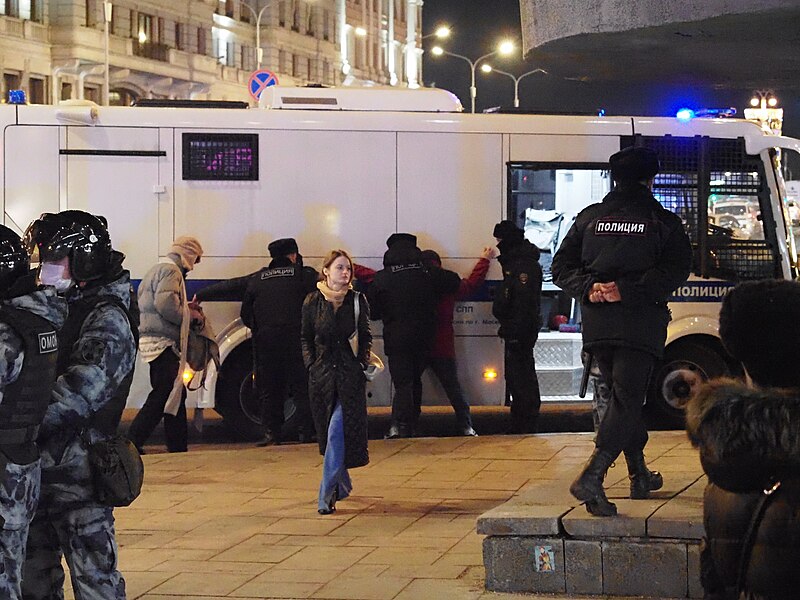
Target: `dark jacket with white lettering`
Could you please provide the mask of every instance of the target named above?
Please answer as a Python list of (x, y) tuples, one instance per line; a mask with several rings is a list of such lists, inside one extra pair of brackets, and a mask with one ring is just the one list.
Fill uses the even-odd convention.
[(387, 355), (398, 352), (427, 352), (431, 347), (436, 328), (436, 307), (438, 299), (436, 279), (422, 266), (420, 250), (408, 243), (397, 243), (387, 250), (384, 256), (384, 269), (377, 272), (367, 294), (373, 320), (381, 319), (383, 323), (384, 349)]
[[(667, 303), (670, 294), (686, 280), (691, 270), (692, 249), (679, 217), (664, 208), (645, 185), (633, 183), (614, 188), (600, 203), (589, 206), (580, 213), (561, 245), (552, 262), (553, 279), (557, 285), (581, 302), (584, 346), (589, 349), (596, 345), (615, 345), (639, 349), (659, 357), (663, 354), (667, 325), (670, 319)], [(588, 296), (593, 284), (599, 282), (616, 282), (622, 301), (613, 303), (589, 303)]]
[(303, 302), (307, 294), (316, 289), (318, 274), (313, 268), (293, 264), (287, 257), (277, 257), (270, 262), (269, 266), (250, 277), (242, 302), (241, 313), (242, 322), (253, 331), (255, 344), (264, 351), (274, 350), (279, 351), (288, 348), (296, 349), (299, 357), (300, 346), (301, 314)]

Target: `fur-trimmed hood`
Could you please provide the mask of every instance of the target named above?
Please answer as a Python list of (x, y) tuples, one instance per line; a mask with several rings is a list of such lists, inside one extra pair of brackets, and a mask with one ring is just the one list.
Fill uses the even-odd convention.
[(771, 388), (751, 388), (737, 380), (722, 379), (707, 383), (686, 406), (686, 424), (690, 442), (700, 450), (701, 463), (710, 480), (721, 488), (736, 492), (760, 490), (772, 485), (775, 481), (800, 474), (800, 394), (794, 391)]

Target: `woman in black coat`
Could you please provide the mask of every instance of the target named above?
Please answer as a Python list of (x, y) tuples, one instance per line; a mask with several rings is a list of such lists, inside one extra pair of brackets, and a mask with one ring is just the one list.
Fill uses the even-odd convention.
[(687, 405), (687, 429), (692, 443), (699, 448), (701, 462), (710, 482), (704, 495), (704, 520), (705, 534), (700, 558), (702, 582), (707, 600), (774, 599), (796, 598), (800, 592), (800, 417), (800, 373), (796, 364), (800, 349), (800, 283), (787, 281), (764, 281), (741, 284), (726, 296), (720, 315), (720, 335), (726, 348), (747, 369), (751, 382), (720, 380), (707, 384)]
[[(302, 346), (305, 365), (308, 370), (310, 405), (319, 443), (320, 453), (324, 455), (322, 479), (319, 492), (318, 511), (321, 515), (334, 513), (336, 501), (350, 496), (352, 485), (347, 469), (363, 466), (369, 463), (367, 442), (368, 436), (364, 367), (368, 364), (372, 340), (369, 324), (369, 306), (365, 297), (352, 289), (353, 265), (350, 257), (344, 250), (333, 250), (324, 261), (318, 289), (307, 296), (302, 309)], [(359, 316), (356, 324), (355, 301), (359, 303)]]

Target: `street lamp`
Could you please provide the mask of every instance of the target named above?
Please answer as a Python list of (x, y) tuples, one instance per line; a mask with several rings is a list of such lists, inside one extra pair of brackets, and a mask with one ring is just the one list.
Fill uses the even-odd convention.
[(260, 37), (260, 25), (261, 19), (266, 9), (272, 5), (273, 1), (267, 2), (256, 14), (256, 10), (247, 3), (240, 0), (240, 7), (245, 7), (252, 13), (255, 20), (256, 38), (257, 62), (257, 69), (260, 69), (263, 58), (263, 49), (261, 48)]
[(427, 39), (431, 37), (435, 37), (438, 39), (445, 39), (449, 38), (452, 32), (449, 26), (445, 25), (441, 25), (436, 28), (434, 32), (421, 36), (421, 40)]
[(464, 60), (470, 65), (471, 73), (470, 95), (471, 99), (471, 113), (475, 114), (475, 107), (477, 92), (475, 76), (477, 67), (480, 62), (496, 54), (505, 55), (509, 55), (515, 51), (515, 44), (510, 41), (505, 41), (500, 43), (497, 49), (474, 60), (462, 55), (450, 52), (438, 46), (432, 48), (431, 52), (436, 56), (446, 55)]
[(109, 35), (110, 24), (112, 20), (113, 8), (112, 2), (108, 0), (104, 0), (103, 4), (104, 12), (104, 63), (105, 67), (104, 76), (103, 103), (104, 107), (109, 105), (110, 85), (109, 62), (109, 46), (110, 42)]
[(519, 76), (518, 77), (510, 73), (494, 68), (487, 63), (484, 63), (480, 69), (485, 73), (489, 73), (494, 72), (511, 78), (514, 82), (514, 108), (519, 108), (519, 81), (528, 76), (539, 72), (547, 74), (546, 70), (539, 68), (529, 71)]

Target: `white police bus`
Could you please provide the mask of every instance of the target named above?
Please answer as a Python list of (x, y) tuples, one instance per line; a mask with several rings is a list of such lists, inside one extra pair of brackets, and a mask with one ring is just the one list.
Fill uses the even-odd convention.
[[(114, 245), (127, 255), (127, 265), (136, 281), (166, 253), (176, 235), (190, 234), (202, 241), (206, 254), (189, 279), (190, 292), (206, 284), (255, 271), (266, 263), (267, 242), (279, 237), (295, 236), (307, 264), (315, 267), (330, 248), (346, 247), (361, 264), (380, 269), (387, 235), (398, 230), (416, 233), (420, 247), (435, 249), (447, 267), (466, 276), (484, 245), (493, 244), (492, 225), (504, 218), (514, 219), (543, 250), (543, 266), (548, 274), (549, 258), (580, 208), (603, 197), (610, 185), (606, 169), (608, 156), (625, 146), (639, 142), (658, 150), (663, 167), (654, 191), (663, 204), (681, 216), (695, 248), (694, 275), (675, 293), (665, 361), (655, 377), (650, 406), (663, 417), (674, 417), (698, 381), (738, 369), (721, 348), (716, 331), (720, 297), (738, 281), (770, 277), (796, 278), (797, 259), (779, 166), (780, 147), (800, 151), (800, 141), (770, 134), (755, 123), (741, 120), (491, 114), (463, 114), (456, 98), (441, 90), (271, 88), (258, 109), (175, 107), (1, 106), (3, 222), (20, 232), (41, 213), (77, 208), (106, 216)], [(255, 431), (259, 414), (251, 394), (249, 331), (240, 324), (236, 303), (206, 303), (206, 310), (219, 336), (223, 363), (189, 403), (215, 408), (235, 430), (247, 435)], [(503, 404), (502, 350), (491, 313), (491, 293), (502, 275), (495, 263), (481, 293), (457, 305), (455, 324), (460, 375), (468, 399), (473, 405)], [(580, 335), (568, 326), (541, 334), (535, 350), (544, 400), (575, 399), (581, 378)], [(741, 226), (734, 214), (723, 223), (712, 218), (716, 202), (733, 202), (756, 210), (757, 220)], [(579, 317), (568, 299), (546, 281), (543, 306), (545, 322), (552, 313)], [(368, 389), (372, 406), (390, 405), (391, 383), (386, 371)], [(140, 363), (129, 403), (139, 407), (147, 391), (147, 371)], [(446, 403), (437, 383), (425, 380), (425, 403)], [(380, 326), (376, 324), (376, 351), (381, 352)]]

